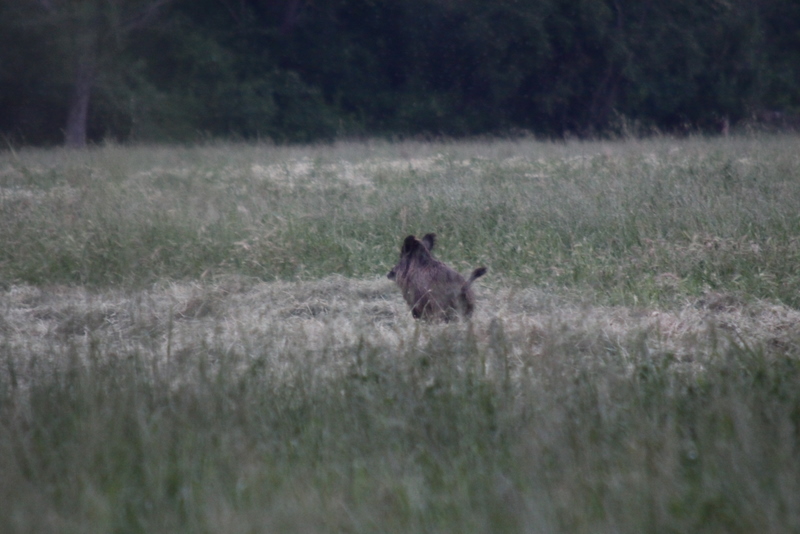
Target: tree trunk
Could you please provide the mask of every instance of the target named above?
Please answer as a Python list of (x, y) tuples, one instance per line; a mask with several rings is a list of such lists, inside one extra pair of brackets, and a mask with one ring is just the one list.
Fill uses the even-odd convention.
[(89, 105), (93, 86), (95, 81), (95, 62), (90, 53), (80, 58), (77, 66), (72, 96), (70, 100), (65, 135), (65, 143), (67, 147), (76, 148), (82, 148), (86, 146)]

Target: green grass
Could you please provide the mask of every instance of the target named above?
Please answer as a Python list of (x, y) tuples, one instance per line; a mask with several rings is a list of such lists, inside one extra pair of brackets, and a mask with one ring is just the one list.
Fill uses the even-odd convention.
[(355, 278), (378, 273), (390, 266), (404, 233), (438, 231), (444, 255), (460, 260), (460, 268), (484, 262), (511, 283), (587, 288), (617, 303), (659, 302), (667, 297), (653, 280), (661, 274), (678, 280), (681, 292), (698, 295), (707, 288), (733, 290), (755, 297), (777, 299), (796, 307), (799, 303), (800, 216), (798, 212), (800, 162), (792, 148), (794, 138), (695, 140), (555, 145), (531, 143), (336, 146), (293, 150), (254, 146), (216, 146), (188, 149), (102, 148), (84, 153), (26, 151), (18, 154), (6, 153), (0, 226), (0, 280), (38, 284), (55, 283), (140, 287), (160, 279), (193, 279), (205, 274), (243, 273), (265, 279), (312, 279), (334, 273)]
[[(794, 136), (551, 144), (528, 141), (425, 144), (350, 143), (296, 148), (238, 145), (179, 148), (107, 146), (82, 152), (29, 150), (0, 153), (0, 527), (3, 532), (799, 532), (800, 528), (800, 272), (797, 268), (800, 233), (800, 161)], [(396, 287), (385, 278), (406, 233), (439, 233), (438, 255), (463, 272), (483, 263), (490, 271), (477, 285), (477, 313), (470, 323), (435, 325), (414, 322)]]
[(724, 351), (697, 345), (708, 354), (689, 364), (661, 353), (650, 354), (646, 338), (611, 340), (592, 332), (547, 332), (539, 350), (520, 358), (512, 353), (521, 340), (509, 339), (497, 324), (487, 340), (478, 339), (469, 329), (443, 329), (428, 338), (412, 336), (393, 352), (364, 339), (330, 350), (270, 346), (267, 334), (242, 353), (213, 341), (165, 360), (162, 354), (105, 351), (102, 343), (74, 340), (64, 351), (29, 360), (6, 351), (5, 364), (16, 374), (3, 378), (0, 409), (3, 531), (282, 532), (319, 531), (392, 532), (643, 532), (786, 532), (798, 528), (800, 371), (797, 355), (777, 355), (733, 345)]

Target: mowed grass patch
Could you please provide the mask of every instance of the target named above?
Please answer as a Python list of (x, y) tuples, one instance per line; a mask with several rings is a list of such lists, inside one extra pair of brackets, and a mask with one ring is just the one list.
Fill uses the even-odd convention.
[(334, 273), (350, 277), (372, 276), (389, 269), (405, 234), (435, 231), (440, 235), (440, 255), (463, 271), (483, 263), (510, 284), (564, 287), (591, 293), (609, 303), (668, 304), (709, 291), (730, 291), (747, 297), (776, 299), (797, 306), (800, 282), (797, 272), (800, 187), (795, 137), (713, 140), (701, 139), (571, 143), (506, 142), (419, 144), (348, 143), (308, 148), (232, 145), (182, 149), (101, 147), (82, 153), (31, 150), (1, 155), (0, 277), (7, 282), (86, 284), (97, 287), (141, 287), (160, 279), (186, 280), (219, 275), (244, 274), (266, 280), (320, 278)]
[(335, 277), (309, 282), (263, 282), (238, 276), (215, 284), (170, 284), (138, 292), (16, 286), (3, 292), (0, 392), (0, 527), (3, 531), (284, 532), (611, 532), (788, 532), (800, 525), (796, 501), (800, 497), (797, 416), (800, 411), (800, 313), (782, 305), (699, 299), (673, 311), (597, 306), (539, 289), (479, 289), (479, 308), (472, 322), (430, 326), (414, 321), (393, 285), (386, 279), (357, 280)]

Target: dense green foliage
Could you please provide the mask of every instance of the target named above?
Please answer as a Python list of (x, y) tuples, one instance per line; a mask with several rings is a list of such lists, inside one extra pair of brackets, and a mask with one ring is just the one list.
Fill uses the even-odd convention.
[(126, 25), (117, 14), (158, 0), (81, 0), (93, 16), (79, 17), (66, 10), (44, 17), (41, 2), (2, 0), (0, 8), (0, 131), (16, 142), (37, 144), (61, 142), (83, 44), (76, 42), (75, 35), (95, 34), (96, 74), (88, 120), (89, 140), (188, 140), (212, 136), (300, 141), (358, 135), (463, 135), (525, 131), (552, 136), (658, 130), (721, 129), (725, 123), (756, 119), (791, 126), (800, 108), (800, 6), (799, 0), (661, 1), (617, 0), (458, 1), (422, 0), (340, 0), (332, 2), (307, 2), (300, 0), (172, 0), (147, 25)]

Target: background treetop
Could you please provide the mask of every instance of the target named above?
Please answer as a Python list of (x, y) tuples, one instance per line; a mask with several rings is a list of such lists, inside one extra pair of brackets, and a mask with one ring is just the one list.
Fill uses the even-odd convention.
[(800, 110), (800, 0), (646, 0), (541, 0), (537, 1), (345, 0), (318, 2), (295, 0), (0, 0), (0, 132), (13, 143), (82, 145), (87, 141), (189, 141), (211, 137), (308, 141), (342, 136), (477, 135), (526, 131), (545, 136), (614, 134), (630, 126), (663, 131), (714, 130), (755, 118), (787, 125)]

